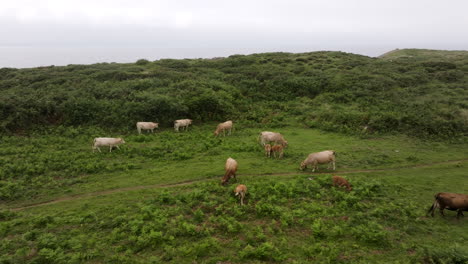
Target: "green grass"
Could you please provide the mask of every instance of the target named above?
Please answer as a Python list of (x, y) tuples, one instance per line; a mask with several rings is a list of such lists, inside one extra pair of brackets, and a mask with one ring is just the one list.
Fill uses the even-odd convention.
[[(322, 132), (318, 130), (289, 127), (274, 130), (282, 133), (289, 143), (283, 160), (267, 159), (257, 142), (258, 133), (265, 129), (237, 128), (231, 137), (213, 138), (213, 125), (196, 126), (186, 133), (164, 130), (152, 135), (122, 134), (128, 144), (112, 152), (92, 153), (90, 143), (93, 137), (102, 135), (91, 129), (77, 129), (71, 137), (68, 131), (28, 137), (2, 137), (2, 200), (0, 212), (0, 263), (214, 263), (218, 262), (245, 263), (273, 262), (282, 263), (374, 263), (378, 262), (395, 263), (466, 263), (468, 256), (466, 217), (457, 222), (454, 212), (448, 212), (445, 219), (439, 216), (430, 219), (424, 215), (432, 202), (434, 194), (442, 191), (467, 193), (468, 145), (426, 141), (402, 136), (361, 137)], [(321, 166), (318, 174), (297, 169), (308, 153), (333, 148), (337, 153), (337, 172), (332, 172)], [(225, 187), (220, 185), (225, 159), (230, 156), (239, 162), (238, 179)], [(346, 177), (354, 187), (352, 192), (331, 188), (331, 173)], [(241, 207), (232, 190), (239, 183), (247, 184), (246, 206)], [(54, 199), (65, 199), (60, 202), (12, 211), (7, 208), (16, 208)], [(21, 192), (8, 193), (9, 188), (18, 188)], [(183, 183), (188, 184), (165, 187), (159, 185)], [(451, 160), (462, 160), (457, 162), (440, 163)]]
[(61, 136), (56, 134), (46, 136), (25, 138), (21, 137), (4, 137), (1, 161), (3, 178), (16, 185), (8, 189), (4, 187), (3, 197), (6, 202), (17, 204), (44, 201), (66, 195), (72, 195), (111, 189), (145, 185), (172, 183), (184, 181), (221, 177), (226, 157), (232, 157), (239, 161), (239, 174), (258, 174), (299, 172), (299, 164), (309, 153), (330, 149), (337, 151), (337, 172), (350, 170), (392, 168), (409, 166), (418, 164), (462, 159), (468, 157), (466, 145), (421, 141), (403, 136), (367, 137), (363, 138), (290, 127), (279, 129), (290, 143), (283, 160), (265, 159), (261, 148), (257, 141), (258, 133), (263, 129), (237, 129), (232, 136), (224, 138), (213, 138), (209, 125), (193, 128), (189, 133), (175, 133), (170, 130), (165, 130), (152, 135), (122, 135), (128, 143), (110, 153), (103, 148), (103, 153), (91, 153), (92, 138), (99, 135), (84, 129), (72, 137)]
[(387, 60), (391, 60), (404, 58), (408, 59), (409, 58), (416, 60), (427, 60), (434, 59), (447, 61), (466, 58), (468, 57), (468, 52), (465, 50), (454, 51), (442, 50), (418, 49), (397, 49), (383, 54), (378, 57)]

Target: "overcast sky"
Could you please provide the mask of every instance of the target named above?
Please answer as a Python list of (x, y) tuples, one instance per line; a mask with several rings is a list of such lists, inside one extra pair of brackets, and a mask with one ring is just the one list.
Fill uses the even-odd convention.
[(133, 62), (141, 58), (152, 60), (163, 58), (205, 58), (276, 51), (293, 52), (307, 52), (321, 50), (336, 50), (374, 56), (396, 48), (422, 48), (456, 50), (468, 50), (468, 0), (302, 0), (287, 0), (283, 1), (269, 0), (163, 0), (1, 0), (0, 5), (0, 67), (32, 67), (50, 65), (85, 64), (101, 62)]

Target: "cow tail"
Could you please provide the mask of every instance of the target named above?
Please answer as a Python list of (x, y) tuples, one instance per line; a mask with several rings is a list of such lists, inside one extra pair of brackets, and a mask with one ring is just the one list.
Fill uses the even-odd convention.
[(434, 202), (427, 212), (426, 215), (429, 215), (427, 214), (432, 213), (433, 215), (434, 210), (439, 207), (439, 204), (437, 198), (436, 198)]

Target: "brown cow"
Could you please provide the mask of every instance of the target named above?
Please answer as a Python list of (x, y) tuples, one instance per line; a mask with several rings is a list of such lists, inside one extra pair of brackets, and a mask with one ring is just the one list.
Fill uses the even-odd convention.
[(457, 218), (464, 215), (462, 211), (468, 211), (468, 195), (463, 194), (451, 193), (442, 192), (435, 195), (435, 200), (433, 204), (430, 208), (427, 213), (431, 213), (432, 218), (434, 215), (435, 208), (439, 208), (441, 216), (444, 216), (444, 208), (453, 211), (457, 211)]
[(278, 157), (281, 159), (283, 156), (283, 149), (284, 149), (282, 145), (275, 145), (271, 147), (271, 153), (272, 151), (274, 156), (276, 159), (276, 153), (278, 153)]
[(346, 187), (347, 190), (350, 191), (352, 190), (352, 188), (348, 181), (340, 176), (334, 175), (333, 177), (332, 175), (333, 186), (338, 187), (342, 187), (342, 186)]
[(243, 201), (246, 193), (247, 191), (247, 187), (245, 185), (241, 184), (237, 186), (234, 191), (236, 196), (239, 195), (240, 195), (241, 206), (242, 204), (243, 206)]

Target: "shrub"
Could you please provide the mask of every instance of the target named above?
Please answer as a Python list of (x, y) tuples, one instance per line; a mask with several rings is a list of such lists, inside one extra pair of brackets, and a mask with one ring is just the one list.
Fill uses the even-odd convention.
[(140, 59), (136, 61), (136, 65), (146, 65), (150, 63), (148, 60), (144, 59)]

